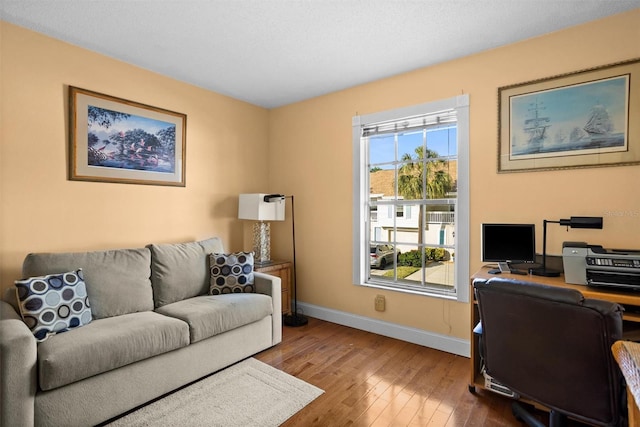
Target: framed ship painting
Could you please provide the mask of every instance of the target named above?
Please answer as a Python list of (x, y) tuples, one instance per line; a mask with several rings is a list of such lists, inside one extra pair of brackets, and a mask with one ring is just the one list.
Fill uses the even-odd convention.
[(640, 58), (628, 61), (514, 85), (498, 88), (498, 172), (518, 172), (602, 166), (630, 165), (640, 163), (640, 104)]
[(69, 91), (70, 119), (69, 179), (74, 180), (176, 186), (185, 187), (186, 115), (70, 86)]

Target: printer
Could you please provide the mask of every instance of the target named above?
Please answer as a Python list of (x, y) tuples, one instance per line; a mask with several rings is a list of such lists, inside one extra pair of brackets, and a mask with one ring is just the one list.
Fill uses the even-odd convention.
[(562, 254), (564, 273), (566, 283), (584, 285), (596, 287), (606, 287), (627, 290), (640, 291), (640, 250), (628, 250), (606, 249), (598, 245), (592, 245), (582, 242), (564, 242)]

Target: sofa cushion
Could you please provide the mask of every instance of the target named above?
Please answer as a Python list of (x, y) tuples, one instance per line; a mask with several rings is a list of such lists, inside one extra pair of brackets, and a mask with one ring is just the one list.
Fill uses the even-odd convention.
[(255, 292), (254, 279), (254, 257), (252, 252), (240, 252), (231, 254), (217, 253), (209, 254), (210, 274), (211, 272), (209, 294), (216, 295), (232, 293)]
[(151, 252), (151, 278), (155, 308), (178, 301), (207, 293), (209, 288), (208, 254), (214, 252), (223, 252), (223, 247), (219, 238), (212, 238), (205, 241), (175, 244), (153, 244), (148, 246)]
[(98, 319), (142, 311), (149, 311), (153, 309), (153, 298), (150, 277), (150, 251), (145, 248), (139, 248), (76, 253), (40, 253), (27, 255), (23, 264), (23, 277), (41, 276), (56, 273), (62, 273), (82, 268), (94, 320)]
[(49, 390), (157, 355), (186, 346), (189, 342), (189, 328), (185, 322), (153, 312), (142, 312), (96, 320), (85, 326), (65, 333), (52, 336), (38, 346), (39, 383), (42, 390)]
[(15, 282), (17, 296), (21, 316), (38, 341), (43, 341), (51, 335), (91, 323), (92, 316), (82, 271), (78, 270), (64, 273), (33, 277)]
[(201, 296), (184, 300), (158, 308), (156, 312), (185, 321), (189, 326), (191, 342), (193, 343), (262, 319), (267, 316), (271, 315), (273, 311), (271, 297), (262, 294), (242, 293), (211, 296)]

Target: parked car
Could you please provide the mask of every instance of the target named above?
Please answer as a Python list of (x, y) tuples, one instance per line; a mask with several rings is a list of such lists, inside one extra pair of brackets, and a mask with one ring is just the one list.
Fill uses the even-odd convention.
[(383, 269), (388, 265), (394, 263), (394, 257), (400, 256), (400, 251), (396, 252), (392, 245), (370, 245), (370, 266), (373, 267)]

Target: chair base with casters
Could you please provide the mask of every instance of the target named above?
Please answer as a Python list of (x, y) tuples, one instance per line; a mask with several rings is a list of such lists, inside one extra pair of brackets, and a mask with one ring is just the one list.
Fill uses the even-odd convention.
[[(541, 422), (536, 418), (523, 406), (518, 402), (514, 402), (512, 405), (512, 413), (517, 420), (525, 423), (531, 427), (546, 427), (544, 423)], [(549, 415), (549, 427), (565, 427), (567, 424), (567, 416), (557, 411), (552, 410)]]

